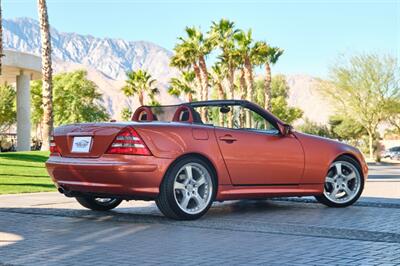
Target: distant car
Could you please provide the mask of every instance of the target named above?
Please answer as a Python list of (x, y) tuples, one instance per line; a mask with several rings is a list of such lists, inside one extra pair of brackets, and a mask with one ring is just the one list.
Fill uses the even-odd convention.
[(396, 146), (388, 149), (383, 152), (381, 157), (383, 158), (396, 159), (400, 159), (400, 146)]
[(130, 122), (90, 123), (61, 126), (55, 129), (51, 145), (51, 155), (46, 164), (48, 171), (60, 192), (70, 197), (75, 197), (80, 204), (92, 210), (109, 210), (118, 206), (122, 200), (155, 200), (158, 207), (165, 216), (175, 219), (196, 219), (205, 214), (214, 200), (261, 199), (280, 196), (315, 196), (319, 202), (332, 207), (344, 207), (353, 204), (361, 195), (367, 175), (368, 167), (359, 150), (346, 144), (315, 136), (299, 133), (267, 111), (252, 103), (240, 100), (224, 100), (186, 103), (172, 106), (142, 106), (136, 110)]

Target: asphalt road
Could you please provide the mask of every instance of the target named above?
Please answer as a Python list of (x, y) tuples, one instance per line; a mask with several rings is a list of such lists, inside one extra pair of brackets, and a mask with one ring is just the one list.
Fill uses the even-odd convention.
[(369, 166), (369, 175), (368, 179), (379, 180), (386, 180), (391, 179), (400, 180), (400, 162), (398, 163), (388, 163), (382, 162), (384, 163), (370, 163)]
[[(392, 265), (400, 265), (400, 199), (363, 197), (356, 205), (342, 209), (328, 208), (313, 202), (311, 198), (301, 199), (287, 199), (256, 201), (233, 201), (222, 203), (216, 203), (206, 216), (196, 221), (173, 221), (163, 217), (152, 202), (137, 201), (124, 203), (114, 211), (102, 213), (85, 210), (72, 199), (66, 198), (56, 193), (40, 193), (34, 194), (0, 196), (0, 264), (13, 265), (152, 265), (160, 264), (169, 265), (183, 264), (188, 265)], [(372, 193), (377, 183), (389, 187), (399, 183), (399, 168), (390, 166), (377, 166), (376, 170), (371, 166), (371, 178), (367, 183)]]

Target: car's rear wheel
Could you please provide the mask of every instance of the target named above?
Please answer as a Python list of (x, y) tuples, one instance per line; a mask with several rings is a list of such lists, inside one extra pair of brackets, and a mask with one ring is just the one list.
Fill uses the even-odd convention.
[(158, 198), (156, 199), (156, 203), (161, 212), (166, 216), (173, 219), (184, 220), (191, 220), (199, 218), (205, 214), (211, 206), (215, 196), (216, 190), (216, 178), (213, 170), (208, 163), (201, 159), (196, 157), (186, 157), (172, 166), (167, 173), (160, 187), (160, 192)]
[(357, 161), (350, 157), (346, 156), (341, 156), (331, 164), (325, 179), (324, 190), (323, 194), (315, 197), (319, 202), (331, 207), (345, 207), (351, 205), (358, 200), (363, 190), (364, 185), (364, 181), (360, 165)]
[(83, 197), (76, 197), (76, 199), (82, 206), (92, 210), (99, 211), (107, 211), (116, 208), (122, 201), (121, 199), (115, 198), (101, 198), (95, 197), (85, 196)]

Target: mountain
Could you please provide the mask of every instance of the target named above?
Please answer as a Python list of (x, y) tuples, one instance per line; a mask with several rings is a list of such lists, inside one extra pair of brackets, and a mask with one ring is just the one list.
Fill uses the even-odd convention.
[[(177, 71), (169, 66), (169, 61), (173, 53), (154, 43), (142, 41), (129, 41), (120, 39), (98, 38), (88, 35), (60, 32), (51, 27), (53, 66), (56, 73), (65, 72), (80, 69), (86, 69), (88, 73), (88, 78), (96, 83), (103, 94), (104, 105), (113, 117), (118, 119), (122, 109), (127, 106), (128, 101), (120, 89), (124, 83), (126, 71), (142, 68), (148, 71), (158, 81), (157, 85), (161, 92), (161, 104), (174, 104), (179, 100), (169, 95), (166, 91), (170, 78), (177, 75)], [(299, 107), (305, 111), (305, 116), (319, 123), (326, 122), (331, 110), (328, 104), (318, 92), (316, 88), (319, 80), (306, 75), (289, 75), (287, 78), (290, 88), (289, 104)], [(4, 48), (40, 55), (40, 33), (38, 21), (28, 18), (18, 18), (3, 21)]]
[[(118, 117), (122, 108), (126, 106), (127, 102), (126, 97), (121, 93), (120, 89), (124, 83), (126, 70), (144, 68), (158, 81), (158, 85), (161, 91), (161, 99), (163, 99), (163, 103), (174, 103), (178, 100), (167, 94), (165, 89), (170, 78), (176, 75), (176, 70), (169, 67), (169, 60), (173, 53), (151, 42), (137, 41), (126, 41), (121, 39), (99, 38), (88, 35), (85, 36), (74, 33), (68, 33), (60, 32), (51, 27), (51, 33), (54, 67), (55, 73), (69, 71), (76, 69), (87, 69), (89, 78), (95, 82), (99, 86), (99, 90), (103, 93), (103, 98), (108, 110), (114, 117)], [(40, 55), (40, 31), (38, 21), (28, 18), (18, 18), (3, 21), (3, 25), (4, 43), (5, 49), (11, 49)]]
[[(304, 116), (313, 121), (318, 123), (323, 124), (327, 123), (330, 115), (334, 114), (334, 108), (328, 99), (324, 98), (326, 97), (320, 93), (319, 87), (320, 79), (312, 77), (308, 75), (299, 75), (287, 75), (286, 78), (289, 88), (290, 88), (288, 101), (289, 105), (298, 107), (304, 111)], [(302, 123), (299, 120), (298, 123)]]

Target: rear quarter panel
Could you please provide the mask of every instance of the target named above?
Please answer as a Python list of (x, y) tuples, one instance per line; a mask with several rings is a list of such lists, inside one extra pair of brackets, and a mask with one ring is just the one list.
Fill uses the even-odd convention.
[(195, 153), (206, 157), (213, 165), (217, 173), (219, 185), (232, 184), (214, 134), (214, 127), (210, 126), (200, 126), (192, 124), (179, 123), (159, 124), (144, 124), (134, 127), (148, 147), (154, 156), (161, 158), (166, 158), (175, 160), (182, 156)]

